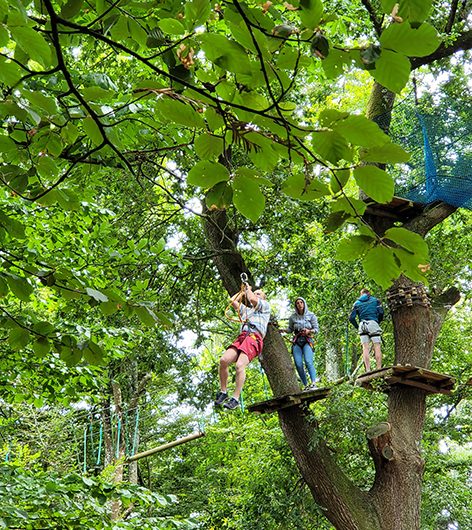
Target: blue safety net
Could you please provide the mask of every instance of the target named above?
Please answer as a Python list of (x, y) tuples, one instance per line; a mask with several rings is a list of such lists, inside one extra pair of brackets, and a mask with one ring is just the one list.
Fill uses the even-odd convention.
[(430, 96), (427, 103), (416, 102), (406, 99), (396, 105), (390, 114), (380, 115), (374, 119), (390, 136), (393, 142), (398, 143), (412, 155), (408, 163), (400, 164), (387, 168), (396, 181), (396, 195), (420, 203), (428, 204), (439, 201), (458, 207), (472, 208), (472, 101), (456, 101), (448, 97), (439, 98), (435, 103)]

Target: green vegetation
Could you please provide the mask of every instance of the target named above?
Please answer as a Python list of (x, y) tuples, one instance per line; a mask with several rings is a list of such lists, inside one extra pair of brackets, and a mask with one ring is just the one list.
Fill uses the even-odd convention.
[[(345, 528), (393, 530), (467, 528), (470, 457), (471, 280), (471, 214), (440, 203), (405, 217), (373, 217), (372, 210), (392, 200), (395, 186), (387, 165), (407, 163), (410, 155), (371, 120), (412, 91), (412, 73), (425, 85), (429, 102), (444, 91), (459, 103), (467, 98), (471, 29), (466, 7), (429, 0), (357, 2), (309, 0), (212, 3), (208, 1), (0, 0), (0, 460), (0, 527), (25, 530), (102, 528), (290, 530)], [(238, 290), (242, 271), (254, 285), (263, 283), (281, 326), (294, 296), (303, 295), (321, 322), (315, 357), (323, 386), (353, 373), (360, 358), (358, 339), (346, 320), (360, 287), (367, 285), (387, 304), (387, 290), (426, 284), (432, 307), (403, 308), (390, 314), (384, 325), (384, 362), (420, 365), (456, 378), (453, 394), (428, 396), (415, 389), (370, 394), (345, 381), (336, 385), (329, 397), (305, 410), (293, 407), (266, 418), (246, 412), (216, 413), (210, 405), (217, 387), (218, 357), (238, 328), (223, 317), (228, 295)], [(270, 327), (263, 359), (250, 365), (244, 396), (246, 405), (299, 387), (294, 371), (283, 368), (289, 350), (275, 327)], [(370, 425), (390, 421), (394, 461), (385, 466), (367, 445), (365, 434)], [(132, 464), (126, 457), (203, 429), (207, 436)]]

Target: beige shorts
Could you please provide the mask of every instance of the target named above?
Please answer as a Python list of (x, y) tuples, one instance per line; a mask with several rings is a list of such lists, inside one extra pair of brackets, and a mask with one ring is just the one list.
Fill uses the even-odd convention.
[(362, 320), (359, 325), (359, 331), (360, 339), (362, 344), (370, 342), (375, 343), (381, 343), (381, 338), (382, 330), (377, 322), (373, 320)]

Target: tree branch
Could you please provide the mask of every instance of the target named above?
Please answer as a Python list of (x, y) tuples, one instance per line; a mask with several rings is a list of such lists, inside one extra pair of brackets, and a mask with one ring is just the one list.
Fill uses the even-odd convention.
[(436, 51), (425, 57), (416, 57), (410, 59), (412, 70), (424, 65), (430, 64), (441, 59), (451, 56), (461, 50), (468, 50), (472, 48), (472, 30), (468, 30), (460, 35), (452, 44), (445, 45), (444, 43), (440, 45)]
[(424, 236), (435, 226), (454, 213), (458, 208), (442, 202), (440, 202), (423, 211), (423, 213), (414, 218), (410, 221), (404, 224), (404, 227), (423, 236)]

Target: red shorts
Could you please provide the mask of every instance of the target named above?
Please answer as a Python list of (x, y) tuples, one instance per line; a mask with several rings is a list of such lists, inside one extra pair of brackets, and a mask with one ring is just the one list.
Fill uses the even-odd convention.
[(239, 352), (246, 354), (250, 362), (261, 353), (263, 346), (263, 338), (259, 334), (251, 332), (242, 332), (237, 338), (230, 346), (234, 348)]

